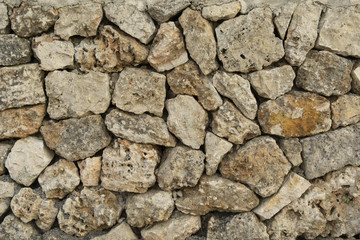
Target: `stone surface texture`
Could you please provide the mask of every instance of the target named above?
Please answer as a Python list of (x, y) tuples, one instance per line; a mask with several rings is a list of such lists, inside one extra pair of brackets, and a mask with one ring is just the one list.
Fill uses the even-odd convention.
[(9, 21), (10, 23), (8, 16), (8, 8), (6, 4), (4, 3), (0, 3), (0, 34), (5, 34), (10, 32)]
[(147, 10), (151, 17), (155, 20), (160, 23), (166, 22), (171, 18), (176, 15), (191, 4), (189, 0), (176, 0), (169, 2), (171, 1), (155, 0), (147, 0)]
[(226, 20), (235, 17), (240, 10), (241, 6), (240, 2), (234, 1), (235, 2), (226, 3), (219, 5), (215, 5), (204, 7), (201, 12), (203, 17), (211, 21)]
[(280, 36), (280, 38), (284, 40), (290, 23), (292, 19), (293, 14), (298, 4), (294, 2), (289, 1), (282, 6), (273, 10), (275, 16), (274, 17), (274, 24), (276, 27), (277, 31)]
[(11, 149), (12, 149), (14, 143), (10, 141), (1, 141), (0, 144), (0, 175), (2, 175), (6, 173), (7, 171), (5, 167), (5, 162)]
[(80, 179), (84, 187), (85, 186), (96, 186), (99, 184), (102, 161), (102, 157), (91, 157), (89, 158), (84, 159), (86, 160), (78, 161), (77, 163), (79, 170), (80, 175)]
[(32, 240), (38, 237), (39, 237), (39, 231), (36, 229), (37, 228), (29, 223), (25, 223), (23, 222), (12, 214), (11, 214), (7, 216), (6, 216), (0, 225), (0, 238), (3, 239), (9, 239), (28, 240)]
[(333, 122), (332, 126), (334, 129), (339, 127), (340, 126), (345, 126), (356, 123), (360, 121), (360, 96), (353, 94), (349, 94), (341, 96), (337, 99), (337, 100), (331, 103), (332, 116), (332, 120)]
[(96, 237), (95, 237), (90, 240), (138, 240), (138, 238), (133, 231), (129, 225), (124, 221), (118, 225), (114, 227), (107, 233), (103, 235)]
[(298, 138), (284, 138), (279, 140), (279, 146), (284, 153), (287, 158), (292, 164), (294, 166), (299, 166), (302, 162), (302, 155), (301, 157), (302, 150), (302, 146)]
[(352, 90), (353, 92), (359, 94), (360, 96), (360, 67), (358, 63), (354, 68), (352, 72), (351, 71), (352, 80), (353, 78), (352, 83)]
[(9, 66), (27, 63), (30, 62), (31, 58), (31, 52), (30, 41), (24, 38), (21, 38), (14, 34), (1, 34), (0, 37), (0, 66)]

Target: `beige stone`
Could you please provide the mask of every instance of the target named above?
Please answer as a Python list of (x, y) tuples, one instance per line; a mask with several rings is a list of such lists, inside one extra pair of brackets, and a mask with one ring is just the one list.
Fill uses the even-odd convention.
[(171, 1), (155, 0), (147, 0), (147, 10), (151, 17), (155, 20), (160, 23), (166, 22), (171, 18), (179, 13), (184, 9), (190, 5), (190, 0), (175, 0)]
[(286, 156), (288, 160), (292, 163), (293, 166), (300, 166), (303, 161), (302, 160), (302, 155), (301, 157), (302, 150), (302, 146), (298, 138), (281, 138), (279, 142), (279, 146)]
[(15, 192), (15, 186), (16, 186), (14, 182), (12, 182), (4, 181), (0, 180), (0, 199), (3, 198), (12, 198), (14, 196)]
[(120, 224), (114, 227), (107, 233), (103, 235), (96, 237), (90, 239), (92, 240), (138, 240), (138, 238), (133, 231), (129, 225), (124, 221), (123, 220)]
[(298, 3), (289, 1), (285, 3), (280, 7), (273, 10), (275, 15), (274, 20), (274, 24), (276, 27), (277, 31), (279, 34), (281, 39), (285, 40), (287, 30), (288, 30), (289, 25), (292, 18), (293, 13), (297, 7)]
[(332, 123), (332, 128), (337, 128), (340, 126), (346, 126), (352, 124), (354, 124), (360, 121), (360, 96), (353, 94), (349, 94), (341, 96), (337, 99), (337, 100), (331, 103), (332, 117), (333, 125)]
[(220, 5), (216, 5), (208, 6), (203, 8), (201, 13), (204, 18), (215, 22), (221, 20), (226, 20), (235, 17), (240, 10), (241, 6), (240, 2), (234, 1), (235, 2), (225, 3)]
[(353, 70), (351, 74), (352, 78), (352, 90), (353, 92), (359, 94), (360, 96), (360, 66), (358, 63), (355, 68)]
[[(10, 207), (10, 204), (11, 198), (0, 198), (0, 217), (5, 213), (7, 212)], [(0, 234), (1, 236), (1, 232)]]
[(6, 4), (4, 3), (0, 3), (0, 34), (4, 34), (9, 33), (10, 30), (8, 12), (8, 8)]
[(9, 215), (5, 217), (3, 221), (0, 225), (0, 239), (11, 239), (32, 240), (38, 238), (40, 234), (36, 227), (29, 223), (25, 223), (23, 222), (12, 214), (9, 214)]
[(99, 183), (102, 160), (102, 158), (100, 157), (89, 157), (91, 158), (87, 158), (84, 160), (76, 162), (78, 166), (80, 171), (80, 178), (83, 185), (84, 186), (97, 186)]
[(2, 175), (6, 173), (7, 171), (5, 167), (5, 162), (11, 149), (13, 146), (14, 142), (10, 141), (1, 141), (0, 144), (0, 175)]

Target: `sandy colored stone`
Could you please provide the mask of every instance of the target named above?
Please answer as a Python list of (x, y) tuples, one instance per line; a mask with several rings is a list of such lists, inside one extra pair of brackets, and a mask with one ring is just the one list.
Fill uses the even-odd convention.
[(7, 171), (5, 167), (5, 162), (11, 149), (12, 148), (14, 143), (11, 141), (1, 141), (0, 144), (0, 175), (2, 175), (6, 173)]
[(31, 49), (30, 42), (28, 39), (22, 38), (19, 37), (14, 34), (1, 34), (0, 37), (0, 66), (9, 66), (22, 64), (27, 63), (31, 61)]
[(281, 7), (274, 9), (274, 14), (275, 16), (273, 21), (278, 33), (280, 36), (280, 38), (284, 40), (293, 14), (298, 4), (293, 2), (288, 1), (288, 2), (281, 6)]
[(353, 70), (351, 74), (353, 80), (352, 81), (352, 91), (355, 93), (360, 95), (360, 66), (358, 63), (355, 68)]
[(240, 2), (235, 1), (233, 2), (227, 3), (219, 5), (215, 5), (204, 7), (201, 12), (204, 18), (215, 22), (221, 20), (226, 20), (235, 17), (240, 10), (241, 6)]
[(221, 5), (232, 2), (237, 1), (239, 0), (192, 0), (191, 3), (191, 8), (198, 10), (201, 10), (203, 8), (216, 5)]
[(2, 180), (0, 180), (0, 199), (7, 198), (12, 198), (14, 196), (15, 192), (15, 188), (16, 184), (13, 182), (6, 181)]
[(12, 214), (8, 214), (10, 215), (6, 216), (0, 225), (0, 239), (6, 239), (27, 240), (33, 240), (39, 237), (39, 233), (35, 226), (29, 223), (25, 223), (23, 222)]
[(50, 230), (45, 232), (41, 235), (42, 239), (43, 240), (77, 240), (79, 239), (75, 236), (72, 236), (67, 234), (61, 230), (60, 229), (59, 227), (55, 227), (51, 229)]
[(340, 126), (346, 126), (352, 124), (354, 124), (360, 121), (360, 96), (353, 94), (349, 94), (341, 96), (337, 99), (337, 100), (331, 103), (332, 117), (333, 124), (332, 126), (334, 129), (339, 127)]
[[(0, 217), (5, 213), (7, 212), (10, 207), (10, 204), (11, 198), (0, 198)], [(1, 236), (1, 232), (0, 234)]]
[(124, 221), (123, 220), (120, 224), (114, 227), (107, 233), (103, 235), (96, 237), (90, 239), (92, 240), (138, 240), (138, 238), (133, 231), (129, 225)]
[(293, 91), (277, 98), (276, 100), (270, 100), (261, 104), (258, 111), (258, 119), (264, 133), (286, 137), (300, 137), (312, 135), (327, 131), (331, 128), (330, 109), (330, 102), (325, 98), (316, 94), (307, 92)]
[(287, 158), (292, 164), (294, 166), (298, 166), (303, 162), (302, 159), (301, 152), (302, 154), (302, 146), (298, 138), (281, 138), (279, 142), (279, 146), (284, 153)]
[(10, 22), (8, 16), (8, 8), (6, 4), (4, 3), (0, 3), (0, 34), (5, 34), (10, 32), (10, 28), (9, 24)]
[(56, 206), (56, 201), (52, 199), (46, 199), (41, 202), (39, 209), (38, 217), (35, 222), (38, 227), (39, 228), (43, 231), (47, 231), (50, 230), (54, 223), (56, 219), (59, 210)]
[(97, 186), (99, 183), (102, 160), (102, 158), (100, 157), (92, 157), (88, 158), (84, 159), (86, 160), (78, 161), (77, 164), (80, 172), (80, 176), (81, 182), (84, 186)]
[(171, 1), (155, 0), (147, 0), (147, 10), (151, 17), (155, 20), (160, 23), (166, 22), (171, 18), (179, 13), (184, 9), (190, 5), (190, 0), (175, 0)]

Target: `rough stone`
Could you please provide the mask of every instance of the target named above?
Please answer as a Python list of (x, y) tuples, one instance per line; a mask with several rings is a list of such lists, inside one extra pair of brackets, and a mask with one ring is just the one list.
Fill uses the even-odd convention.
[(331, 103), (332, 117), (333, 124), (332, 126), (334, 129), (339, 127), (340, 126), (346, 126), (352, 124), (354, 124), (360, 121), (360, 96), (353, 94), (349, 94), (341, 96), (337, 99), (337, 100)]
[(48, 147), (54, 150), (60, 156), (70, 161), (74, 161), (92, 156), (97, 152), (107, 146), (110, 142), (111, 138), (100, 115), (93, 115), (77, 119), (75, 118), (57, 122), (51, 121), (47, 122), (39, 129)]
[(58, 9), (59, 14), (59, 18), (55, 23), (54, 29), (54, 33), (59, 36), (63, 39), (68, 40), (72, 36), (78, 35), (84, 37), (96, 36), (97, 29), (102, 19), (103, 15), (102, 5), (98, 3), (86, 3), (88, 4), (69, 6)]
[(192, 96), (183, 95), (179, 95), (174, 98), (168, 100), (165, 102), (167, 113), (168, 111), (167, 124), (170, 132), (171, 132), (177, 137), (186, 145), (191, 147), (195, 149), (199, 149), (201, 145), (203, 145), (206, 132), (205, 129), (208, 121), (208, 117), (207, 113), (201, 106)]
[(129, 113), (124, 112), (117, 109), (113, 109), (106, 115), (105, 122), (107, 127), (115, 136), (124, 138), (134, 142), (154, 144), (172, 147), (176, 145), (176, 140), (169, 132), (167, 126), (165, 122), (162, 118), (157, 117), (153, 117), (149, 115), (145, 114), (137, 115)]
[(86, 74), (78, 74), (73, 72), (61, 71), (55, 71), (49, 73), (45, 79), (46, 91), (49, 101), (47, 109), (50, 118), (55, 119), (60, 119), (72, 117), (83, 117), (92, 114), (100, 114), (105, 112), (109, 106), (111, 98), (109, 84), (109, 80), (110, 78), (108, 74), (96, 72), (90, 72)]
[(352, 61), (327, 51), (313, 51), (315, 50), (309, 52), (305, 61), (300, 67), (297, 73), (296, 85), (308, 91), (315, 92), (321, 94), (325, 96), (338, 95), (342, 95), (350, 91), (351, 87), (351, 83), (352, 79), (350, 75), (353, 67)]
[(142, 194), (137, 194), (129, 196), (126, 201), (126, 207), (127, 221), (131, 226), (141, 228), (152, 224), (156, 222), (165, 221), (170, 217), (174, 209), (174, 201), (172, 197), (172, 193), (159, 190), (151, 190), (147, 192)]
[(4, 3), (0, 3), (0, 34), (6, 34), (10, 32), (9, 22), (8, 13), (8, 8), (6, 4)]
[(31, 61), (31, 46), (30, 41), (24, 38), (19, 37), (14, 34), (1, 34), (0, 37), (0, 66), (6, 66), (17, 65), (27, 63)]
[(325, 98), (316, 94), (306, 92), (294, 91), (279, 97), (275, 100), (270, 100), (259, 105), (258, 118), (259, 122), (262, 128), (263, 132), (284, 137), (299, 137), (312, 135), (327, 131), (331, 128), (330, 109), (330, 102)]
[(51, 161), (54, 156), (54, 152), (47, 148), (43, 140), (40, 138), (32, 136), (28, 136), (30, 137), (23, 138), (16, 141), (9, 154), (5, 163), (6, 168), (7, 168), (12, 179), (21, 184), (26, 186), (30, 186)]
[(298, 5), (298, 3), (290, 2), (290, 1), (281, 6), (281, 7), (274, 10), (274, 14), (275, 16), (273, 22), (274, 20), (274, 24), (276, 27), (277, 31), (280, 36), (280, 38), (284, 40), (293, 14), (295, 10)]
[[(220, 24), (215, 30), (217, 38), (217, 45), (218, 57), (223, 64), (226, 71), (232, 72), (237, 71), (246, 73), (253, 70), (260, 70), (264, 67), (281, 59), (284, 55), (284, 51), (281, 39), (275, 37), (274, 30), (274, 26), (272, 22), (272, 12), (270, 8), (260, 8), (252, 10), (248, 15), (242, 15), (233, 19), (228, 20)], [(234, 28), (234, 26), (242, 26), (238, 28)], [(241, 35), (241, 39), (237, 37)]]
[(249, 81), (236, 74), (232, 74), (220, 71), (213, 76), (213, 84), (220, 94), (231, 99), (236, 106), (242, 113), (245, 116), (250, 119), (254, 119), (256, 117), (257, 109), (257, 102), (253, 94), (252, 94)]
[(32, 224), (23, 222), (12, 214), (8, 214), (10, 215), (6, 216), (0, 225), (0, 239), (6, 239), (27, 240), (32, 240), (36, 239), (39, 235), (39, 233), (37, 229)]
[(360, 165), (360, 160), (359, 156), (360, 152), (360, 147), (359, 143), (360, 139), (360, 123), (336, 130), (299, 140), (302, 144), (303, 150), (302, 154), (304, 163), (303, 164), (303, 168), (307, 179), (311, 179), (319, 177), (331, 171), (340, 169), (347, 165), (351, 165), (356, 166)]
[(130, 0), (120, 0), (122, 1), (106, 4), (104, 7), (105, 14), (108, 19), (119, 27), (123, 31), (135, 38), (141, 41), (142, 43), (147, 44), (151, 41), (155, 34), (157, 29), (155, 25), (151, 18), (146, 11), (146, 5), (145, 1), (138, 0), (134, 1)]
[(79, 239), (75, 236), (72, 236), (67, 234), (61, 230), (60, 229), (59, 227), (55, 227), (47, 231), (41, 235), (41, 240), (77, 240)]
[[(10, 207), (10, 204), (11, 198), (0, 198), (0, 217), (5, 213), (7, 212)], [(0, 231), (0, 235), (1, 237), (1, 233)]]
[(15, 188), (16, 184), (14, 182), (10, 182), (2, 180), (0, 180), (0, 199), (7, 198), (11, 198), (13, 197), (15, 192)]
[[(45, 103), (46, 99), (43, 87), (43, 73), (39, 68), (38, 64), (28, 64), (12, 67), (6, 67), (0, 68), (0, 94), (1, 98), (0, 105), (0, 111), (10, 108), (15, 108), (30, 105)], [(1, 42), (0, 46), (2, 46)]]
[(226, 100), (223, 105), (216, 111), (212, 113), (213, 119), (211, 125), (213, 133), (219, 136), (227, 139), (231, 142), (237, 144), (242, 144), (246, 140), (253, 138), (261, 134), (259, 126), (257, 124), (243, 116), (237, 108), (233, 104)]
[(5, 162), (11, 149), (12, 148), (14, 143), (9, 141), (1, 141), (0, 144), (0, 175), (2, 175), (6, 173), (7, 171), (5, 167)]
[(166, 22), (171, 18), (179, 13), (184, 9), (190, 5), (190, 0), (175, 0), (171, 1), (155, 0), (147, 0), (147, 10), (151, 17), (155, 20), (160, 23)]
[(286, 39), (284, 43), (285, 51), (285, 58), (291, 65), (296, 66), (300, 66), (304, 61), (308, 52), (315, 46), (315, 42), (317, 38), (319, 21), (323, 7), (320, 5), (316, 5), (312, 3), (300, 3), (296, 8), (292, 16), (291, 22), (288, 29)]
[(280, 96), (288, 92), (292, 89), (294, 80), (296, 76), (295, 73), (290, 65), (285, 65), (280, 67), (276, 67), (271, 69), (254, 72), (248, 75), (250, 83), (257, 93), (261, 96), (265, 98), (271, 99), (275, 99)]
[(182, 34), (179, 28), (177, 28), (174, 22), (168, 22), (160, 25), (160, 27), (152, 43), (150, 50), (149, 55), (147, 59), (150, 65), (154, 68), (159, 72), (170, 70), (174, 68), (187, 62), (188, 60), (188, 55), (186, 51)]
[(284, 139), (280, 139), (279, 144), (279, 146), (286, 156), (288, 160), (292, 163), (293, 166), (298, 166), (302, 163), (302, 159), (301, 155), (302, 151), (302, 146), (298, 138), (286, 138)]
[(237, 1), (239, 0), (192, 0), (191, 3), (191, 8), (198, 10), (201, 10), (203, 8), (216, 5), (221, 5), (232, 2)]
[(234, 1), (235, 2), (225, 3), (226, 4), (208, 6), (203, 8), (201, 13), (204, 18), (215, 22), (221, 20), (226, 20), (235, 17), (240, 10), (241, 6), (240, 2)]
[(82, 161), (78, 161), (77, 164), (79, 168), (80, 174), (80, 178), (83, 186), (97, 186), (99, 183), (102, 160), (102, 158), (100, 157), (93, 157), (89, 158), (86, 158), (86, 159)]
[(203, 172), (204, 168), (204, 163), (205, 155), (202, 151), (198, 150), (194, 150), (190, 148), (183, 146), (179, 146), (165, 150), (162, 161), (157, 173), (157, 179), (159, 187), (165, 191), (169, 191), (186, 187), (194, 187), (198, 182)]
[(32, 6), (27, 2), (23, 2), (19, 7), (13, 9), (13, 12), (10, 18), (11, 22), (11, 28), (18, 36), (23, 37), (32, 37), (37, 35), (50, 29), (55, 23), (58, 17), (58, 11), (52, 8), (45, 10), (40, 5)]
[(41, 202), (39, 209), (38, 217), (36, 221), (35, 222), (38, 227), (39, 228), (43, 231), (47, 231), (50, 230), (56, 219), (59, 209), (55, 206), (56, 202), (55, 200), (50, 199), (46, 199)]
[(244, 212), (249, 211), (254, 208), (260, 203), (256, 195), (244, 185), (221, 177), (217, 175), (210, 176), (204, 175), (200, 179), (199, 184), (193, 188), (186, 188), (181, 192), (182, 196), (176, 199), (175, 203), (177, 209), (185, 213), (195, 215), (204, 215), (211, 211), (232, 212)]
[(166, 76), (146, 69), (130, 68), (126, 68), (120, 73), (119, 78), (115, 85), (115, 88), (113, 93), (112, 102), (117, 107), (122, 110), (139, 114), (147, 112), (152, 113), (157, 116), (161, 117), (163, 112), (164, 104), (166, 96)]
[(351, 74), (352, 76), (352, 91), (355, 93), (360, 95), (360, 66), (358, 63), (355, 68), (353, 70)]
[(202, 74), (196, 63), (191, 60), (186, 63), (182, 65), (175, 68), (174, 70), (167, 74), (167, 81), (169, 85), (171, 90), (176, 94), (183, 94), (192, 95), (197, 97), (199, 102), (206, 110), (211, 111), (215, 110), (222, 104), (222, 100), (211, 82), (209, 77)]
[(138, 240), (138, 238), (132, 230), (130, 226), (124, 221), (118, 225), (112, 228), (108, 233), (97, 237), (91, 238), (91, 240)]

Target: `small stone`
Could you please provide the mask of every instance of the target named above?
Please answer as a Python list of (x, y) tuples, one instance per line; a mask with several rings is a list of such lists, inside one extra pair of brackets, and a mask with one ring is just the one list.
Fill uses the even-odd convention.
[(6, 216), (0, 225), (0, 239), (6, 239), (27, 240), (33, 240), (39, 237), (39, 233), (35, 226), (29, 223), (25, 223), (23, 222), (12, 214), (8, 214), (10, 215)]
[(160, 188), (166, 191), (170, 191), (181, 188), (186, 187), (194, 187), (198, 182), (203, 172), (204, 168), (204, 163), (205, 155), (202, 151), (198, 150), (194, 150), (188, 147), (182, 146), (177, 146), (177, 147), (166, 149), (163, 155), (163, 159), (157, 173), (157, 180)]
[(172, 193), (159, 190), (151, 190), (147, 192), (142, 194), (137, 194), (129, 196), (126, 201), (126, 209), (127, 221), (131, 226), (141, 228), (152, 224), (156, 222), (165, 221), (170, 217), (174, 209), (174, 201), (172, 197)]
[(38, 227), (39, 228), (43, 231), (47, 231), (50, 230), (56, 219), (59, 210), (55, 205), (56, 201), (51, 199), (47, 199), (42, 201), (39, 207), (38, 219), (35, 222)]
[(46, 113), (46, 104), (40, 104), (39, 105), (23, 107), (24, 108), (8, 109), (0, 112), (0, 139), (15, 138), (22, 138), (35, 133), (38, 131), (42, 123), (42, 121)]
[[(0, 217), (9, 210), (10, 206), (10, 204), (11, 198), (0, 198)], [(1, 233), (0, 231), (0, 235), (1, 237)], [(0, 227), (1, 229), (1, 224)]]
[(295, 73), (290, 65), (283, 65), (285, 66), (273, 68), (271, 69), (254, 72), (248, 75), (250, 83), (257, 93), (261, 96), (265, 98), (271, 99), (275, 99), (280, 96), (288, 92), (292, 89), (294, 80), (296, 76)]
[(166, 76), (149, 70), (136, 68), (126, 68), (120, 73), (118, 81), (116, 82), (112, 100), (112, 103), (122, 110), (139, 114), (147, 112), (152, 113), (157, 116), (161, 117), (163, 112), (164, 104), (166, 96)]
[(206, 76), (201, 73), (199, 68), (195, 62), (190, 59), (188, 62), (175, 68), (174, 70), (167, 74), (167, 80), (171, 90), (176, 94), (183, 94), (192, 95), (197, 97), (199, 102), (205, 109), (209, 111), (213, 111), (217, 109), (222, 104), (222, 100), (220, 96), (217, 92), (210, 80), (210, 77)]
[(0, 34), (6, 34), (10, 32), (9, 21), (10, 23), (8, 16), (8, 8), (6, 4), (4, 3), (0, 3)]
[(151, 46), (149, 55), (147, 59), (150, 65), (154, 68), (159, 72), (170, 70), (174, 68), (187, 62), (188, 60), (188, 55), (186, 51), (182, 34), (179, 28), (177, 28), (174, 22), (168, 22), (160, 25), (160, 27), (155, 37)]
[(239, 0), (192, 0), (191, 3), (191, 7), (192, 9), (201, 10), (203, 8), (216, 5), (221, 5), (232, 2), (237, 1)]
[(200, 179), (199, 184), (193, 188), (186, 188), (181, 192), (182, 196), (176, 200), (175, 204), (177, 209), (186, 214), (199, 215), (204, 215), (211, 211), (230, 212), (244, 212), (249, 211), (254, 208), (260, 203), (256, 195), (244, 185), (221, 177), (217, 175), (209, 176), (203, 175)]
[(74, 72), (60, 71), (55, 71), (49, 73), (45, 79), (46, 91), (49, 101), (47, 111), (51, 119), (60, 119), (72, 117), (83, 117), (92, 114), (100, 114), (105, 112), (109, 106), (111, 98), (110, 93), (109, 82), (110, 78), (108, 74), (96, 72), (90, 72), (86, 74), (78, 74)]
[[(258, 8), (253, 10), (246, 15), (241, 15), (233, 19), (228, 20), (220, 24), (215, 30), (217, 38), (217, 48), (219, 59), (223, 63), (225, 71), (234, 72), (241, 72), (246, 73), (255, 70), (260, 70), (264, 67), (269, 65), (281, 59), (284, 55), (284, 51), (281, 39), (275, 37), (274, 30), (274, 26), (272, 20), (272, 12), (270, 8)], [(233, 26), (242, 26), (237, 28)]]
[(43, 87), (43, 73), (39, 68), (38, 64), (28, 64), (12, 67), (6, 67), (0, 68), (0, 94), (1, 98), (0, 105), (0, 111), (10, 108), (16, 108), (28, 105), (33, 105), (47, 102), (46, 99)]
[(353, 94), (349, 94), (341, 96), (337, 99), (337, 100), (331, 103), (332, 117), (332, 119), (333, 123), (332, 128), (337, 128), (340, 126), (346, 126), (352, 124), (354, 124), (360, 121), (360, 96)]
[(32, 136), (28, 136), (30, 137), (23, 138), (16, 141), (9, 154), (5, 163), (6, 168), (7, 168), (12, 179), (21, 184), (26, 186), (30, 186), (51, 161), (54, 156), (54, 152), (47, 148), (43, 140), (40, 138)]
[(321, 94), (325, 96), (338, 95), (342, 95), (350, 91), (351, 87), (351, 83), (352, 79), (350, 75), (353, 67), (352, 61), (327, 51), (313, 51), (315, 50), (309, 52), (305, 61), (300, 67), (297, 73), (296, 85), (308, 91), (315, 92)]
[(188, 0), (175, 0), (171, 1), (155, 0), (147, 0), (147, 10), (151, 17), (155, 20), (160, 23), (166, 22), (171, 18), (179, 13), (184, 9), (190, 5), (190, 1)]
[(68, 6), (58, 9), (59, 13), (59, 17), (55, 24), (54, 29), (54, 33), (59, 36), (63, 39), (68, 40), (72, 36), (78, 35), (84, 37), (96, 36), (97, 29), (102, 19), (103, 15), (102, 5), (98, 3), (86, 3), (88, 4)]
[(233, 144), (221, 138), (210, 132), (207, 132), (205, 139), (206, 164), (206, 174), (209, 175), (213, 175), (216, 173), (219, 164), (223, 158), (231, 149), (233, 145)]
[(281, 39), (285, 39), (288, 28), (294, 12), (296, 8), (298, 5), (298, 3), (290, 2), (288, 2), (283, 5), (277, 9), (274, 10), (274, 16), (275, 14), (274, 20), (274, 24), (276, 27), (277, 31), (279, 34)]
[(152, 39), (156, 33), (156, 27), (150, 16), (146, 13), (146, 5), (145, 1), (135, 0), (137, 1), (127, 0), (120, 0), (122, 1), (106, 4), (104, 7), (105, 14), (108, 20), (109, 20), (115, 24), (123, 31), (147, 45)]
[(199, 66), (203, 74), (207, 75), (218, 68), (218, 64), (216, 60), (216, 42), (212, 27), (208, 21), (202, 17), (200, 12), (192, 10), (188, 8), (184, 10), (179, 18), (179, 21), (183, 29), (183, 32), (185, 36), (186, 47), (191, 57)]
[(300, 165), (302, 162), (302, 155), (301, 157), (302, 150), (302, 146), (298, 138), (287, 138), (283, 139), (280, 139), (279, 144), (279, 146), (286, 156), (288, 160), (292, 163), (293, 166), (300, 166)]
[(171, 132), (177, 137), (186, 145), (191, 147), (195, 149), (199, 149), (201, 145), (203, 145), (206, 132), (205, 129), (208, 121), (208, 117), (207, 113), (201, 106), (192, 96), (183, 95), (179, 95), (174, 98), (170, 99), (165, 102), (166, 108), (168, 112), (167, 123), (170, 133)]
[(18, 7), (13, 9), (13, 12), (10, 18), (11, 22), (11, 28), (18, 36), (23, 37), (32, 37), (48, 30), (54, 25), (58, 17), (58, 13), (56, 9), (50, 8), (47, 10), (43, 10), (43, 7), (39, 5), (31, 6), (28, 2), (24, 2)]
[(92, 156), (97, 152), (107, 146), (110, 142), (111, 138), (100, 115), (92, 115), (87, 117), (64, 120), (58, 122), (50, 121), (45, 123), (40, 129), (41, 132), (48, 147), (52, 149), (59, 155), (69, 161), (74, 161)]
[(167, 126), (165, 122), (162, 118), (158, 117), (153, 117), (149, 115), (145, 114), (137, 115), (129, 113), (124, 112), (117, 109), (112, 109), (106, 116), (105, 123), (109, 131), (111, 131), (115, 136), (125, 138), (131, 141), (140, 143), (161, 145), (169, 147), (174, 147), (176, 144), (176, 140), (169, 132)]
[(24, 38), (20, 38), (14, 34), (1, 34), (0, 37), (0, 66), (6, 66), (17, 65), (27, 63), (31, 61), (31, 50), (30, 41)]
[(204, 18), (215, 22), (221, 20), (226, 20), (235, 17), (240, 10), (241, 8), (240, 2), (238, 2), (234, 1), (234, 2), (227, 3), (220, 5), (216, 5), (208, 6), (203, 8), (201, 13)]
[(0, 180), (0, 199), (7, 198), (12, 198), (14, 196), (15, 192), (15, 188), (16, 184), (14, 182), (10, 182), (2, 180)]
[(5, 162), (11, 149), (12, 148), (14, 143), (9, 141), (1, 141), (0, 144), (0, 175), (3, 175), (7, 171), (5, 167)]
[(258, 111), (258, 119), (264, 133), (285, 137), (299, 137), (312, 135), (327, 131), (331, 128), (330, 109), (330, 102), (325, 98), (316, 94), (306, 92), (294, 91), (279, 97), (275, 100), (270, 100), (261, 104)]
[(92, 240), (138, 240), (138, 238), (132, 230), (130, 226), (124, 221), (118, 225), (114, 227), (107, 233), (103, 235), (93, 238), (90, 239)]
[(84, 186), (98, 186), (100, 177), (101, 165), (102, 164), (101, 157), (92, 157), (90, 158), (86, 158), (85, 160), (77, 162), (80, 172), (80, 178), (83, 185)]
[(355, 93), (360, 95), (360, 65), (357, 65), (353, 70), (351, 74), (352, 76), (352, 91)]
[(170, 218), (166, 221), (154, 224), (150, 227), (141, 230), (141, 235), (144, 240), (157, 240), (164, 239), (162, 240), (180, 239), (184, 239), (198, 231), (201, 227), (201, 221), (200, 216), (193, 216), (180, 213), (182, 212), (175, 211)]
[(213, 133), (219, 136), (227, 139), (231, 142), (235, 144), (242, 144), (246, 140), (253, 138), (261, 134), (259, 126), (257, 124), (243, 116), (237, 108), (233, 104), (226, 100), (222, 106), (220, 106), (218, 110), (212, 113), (213, 119), (211, 125)]
[(236, 74), (227, 73), (222, 71), (218, 71), (213, 77), (213, 84), (220, 94), (231, 99), (237, 107), (247, 118), (252, 119), (256, 118), (257, 108), (257, 102), (254, 96), (251, 91), (250, 83), (246, 80), (240, 76)]
[(300, 66), (304, 61), (308, 52), (315, 46), (315, 42), (317, 38), (317, 33), (319, 21), (323, 7), (320, 5), (316, 5), (312, 3), (300, 3), (296, 8), (293, 14), (291, 22), (288, 29), (286, 39), (284, 43), (285, 51), (285, 58), (291, 65), (296, 66)]

